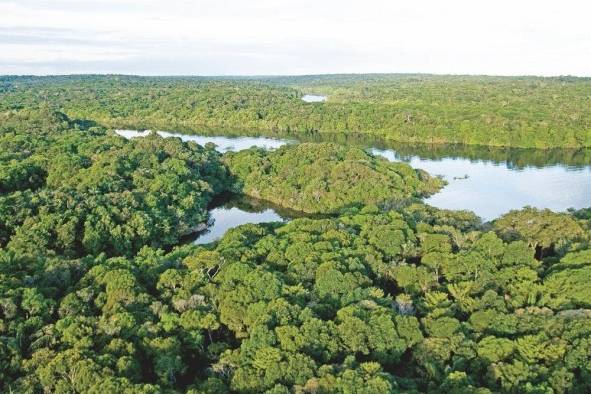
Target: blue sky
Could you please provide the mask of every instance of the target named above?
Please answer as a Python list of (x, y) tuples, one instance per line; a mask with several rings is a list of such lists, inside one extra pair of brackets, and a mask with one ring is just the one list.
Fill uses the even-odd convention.
[(488, 1), (452, 0), (448, 1), (418, 0), (413, 1), (281, 0), (203, 0), (0, 0), (0, 74), (119, 73), (157, 75), (249, 75), (366, 72), (417, 72), (463, 74), (530, 75), (591, 75), (591, 4), (587, 1), (504, 0)]

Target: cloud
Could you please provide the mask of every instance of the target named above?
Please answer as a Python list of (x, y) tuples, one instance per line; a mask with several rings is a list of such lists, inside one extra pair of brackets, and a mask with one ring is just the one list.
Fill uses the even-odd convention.
[(42, 45), (46, 47), (57, 45), (66, 45), (82, 47), (105, 47), (118, 44), (114, 40), (109, 41), (100, 39), (100, 34), (91, 34), (81, 35), (79, 31), (72, 29), (46, 28), (31, 28), (24, 26), (19, 26), (8, 28), (0, 27), (0, 45)]
[(0, 73), (128, 72), (141, 74), (267, 74), (345, 72), (411, 72), (557, 75), (562, 74), (589, 75), (591, 60), (591, 32), (587, 20), (591, 7), (587, 2), (568, 0), (557, 3), (549, 0), (497, 1), (479, 2), (460, 0), (446, 2), (423, 0), (408, 2), (377, 0), (356, 1), (268, 0), (239, 1), (235, 0), (102, 0), (10, 0), (0, 2)]

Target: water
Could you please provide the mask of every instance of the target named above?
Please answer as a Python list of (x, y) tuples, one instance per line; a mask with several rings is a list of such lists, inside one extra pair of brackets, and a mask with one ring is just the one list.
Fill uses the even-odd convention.
[[(248, 137), (244, 136), (238, 137), (216, 136), (192, 135), (172, 132), (160, 131), (156, 132), (163, 137), (178, 137), (185, 141), (193, 141), (200, 145), (204, 145), (208, 143), (212, 143), (216, 145), (216, 150), (222, 152), (243, 150), (255, 146), (267, 149), (275, 149), (287, 143), (295, 142), (295, 140), (278, 139), (263, 137)], [(116, 133), (126, 138), (131, 138), (147, 136), (152, 131), (120, 130), (116, 130)]]
[(218, 240), (224, 235), (226, 231), (237, 226), (248, 223), (256, 224), (260, 223), (277, 222), (281, 222), (287, 220), (279, 215), (272, 209), (266, 209), (260, 212), (251, 212), (245, 211), (237, 207), (233, 207), (227, 208), (223, 207), (210, 210), (210, 222), (211, 224), (203, 234), (199, 234), (194, 244), (206, 244)]
[[(571, 207), (577, 209), (591, 206), (591, 150), (529, 150), (447, 146), (407, 145), (387, 143), (364, 136), (328, 135), (315, 134), (298, 138), (315, 141), (332, 141), (361, 146), (390, 160), (405, 161), (414, 167), (423, 169), (433, 175), (439, 175), (448, 181), (448, 185), (424, 202), (439, 208), (471, 210), (485, 220), (491, 220), (513, 209), (519, 209), (527, 205), (539, 208), (549, 208), (555, 211), (564, 211)], [(293, 214), (279, 213), (277, 207), (254, 208), (227, 203), (222, 207), (215, 207), (211, 212), (214, 223), (209, 232), (198, 239), (199, 243), (216, 239), (228, 229), (239, 224), (289, 220)], [(285, 138), (204, 136), (159, 132), (162, 136), (175, 136), (202, 144), (213, 142), (221, 152), (244, 149), (253, 146), (273, 149), (294, 141), (293, 135)], [(128, 138), (145, 135), (141, 132), (120, 129), (118, 133)]]
[(267, 202), (246, 196), (239, 196), (226, 194), (218, 197), (212, 204), (210, 212), (210, 217), (207, 230), (198, 234), (194, 242), (196, 244), (206, 244), (218, 240), (230, 229), (240, 225), (250, 223), (254, 224), (276, 222), (285, 222), (296, 217), (304, 216), (303, 214), (279, 207)]
[(413, 167), (422, 169), (433, 175), (441, 175), (448, 183), (447, 187), (424, 201), (430, 205), (440, 208), (458, 210), (464, 209), (473, 211), (485, 220), (491, 220), (513, 209), (519, 209), (527, 205), (539, 208), (547, 208), (557, 211), (564, 211), (570, 208), (582, 208), (591, 206), (591, 166), (572, 166), (561, 164), (555, 164), (539, 167), (531, 165), (520, 167), (514, 167), (505, 162), (496, 162), (488, 160), (474, 160), (459, 157), (435, 159), (428, 159), (415, 156), (401, 158), (395, 150), (373, 148), (372, 153), (383, 156), (390, 160), (403, 160)]
[(327, 97), (328, 96), (316, 95), (311, 94), (307, 94), (302, 97), (303, 102), (304, 101), (310, 103), (322, 102), (326, 101)]

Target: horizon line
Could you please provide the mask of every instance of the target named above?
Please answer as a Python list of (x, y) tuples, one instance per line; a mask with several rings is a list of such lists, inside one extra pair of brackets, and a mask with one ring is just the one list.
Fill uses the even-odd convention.
[(526, 77), (535, 78), (577, 78), (586, 79), (591, 78), (591, 74), (587, 75), (563, 74), (548, 75), (536, 74), (505, 74), (465, 73), (440, 73), (418, 72), (346, 72), (324, 73), (281, 74), (153, 74), (149, 73), (143, 74), (133, 74), (110, 72), (105, 73), (91, 73), (37, 74), (18, 74), (14, 73), (4, 74), (0, 73), (0, 77), (65, 77), (88, 76), (110, 76), (133, 77), (143, 77), (148, 78), (152, 77), (185, 78), (270, 78), (293, 77), (309, 77), (332, 76), (392, 76), (396, 75), (405, 76), (427, 76), (470, 77), (488, 77), (511, 78), (522, 78)]

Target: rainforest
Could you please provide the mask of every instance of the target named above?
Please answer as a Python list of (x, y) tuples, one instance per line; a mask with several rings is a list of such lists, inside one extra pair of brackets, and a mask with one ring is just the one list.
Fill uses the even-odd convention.
[[(524, 204), (484, 218), (467, 208), (468, 195), (452, 195), (461, 209), (437, 208), (436, 197), (477, 175), (440, 176), (438, 170), (446, 156), (519, 171), (561, 167), (589, 180), (591, 136), (591, 78), (497, 77), (373, 74), (284, 77), (159, 77), (109, 76), (0, 77), (0, 392), (27, 393), (586, 393), (591, 392), (591, 203), (561, 210)], [(246, 211), (271, 210), (284, 219), (242, 223), (205, 242), (198, 242), (220, 201)], [(217, 146), (212, 142), (233, 136), (264, 136), (275, 141), (274, 146)], [(414, 167), (408, 155), (434, 160), (433, 171)], [(561, 193), (548, 182), (535, 184), (535, 194)], [(566, 191), (590, 202), (591, 195), (573, 183)], [(174, 131), (178, 134), (147, 131), (126, 135), (121, 129)], [(491, 205), (494, 199), (487, 189), (476, 197)], [(304, 102), (305, 95), (326, 96), (326, 101)], [(394, 146), (398, 156), (380, 154)]]
[[(50, 101), (72, 118), (94, 120), (106, 126), (137, 128), (158, 128), (166, 130), (219, 128), (240, 129), (242, 134), (275, 133), (316, 133), (337, 132), (344, 134), (359, 132), (401, 142), (455, 143), (479, 145), (529, 148), (572, 148), (591, 147), (591, 111), (589, 107), (590, 78), (560, 77), (509, 77), (417, 75), (401, 74), (321, 75), (317, 76), (244, 78), (95, 76), (47, 77), (0, 77), (0, 110), (30, 107)], [(318, 103), (307, 103), (300, 99), (307, 93), (326, 95), (327, 101)]]

